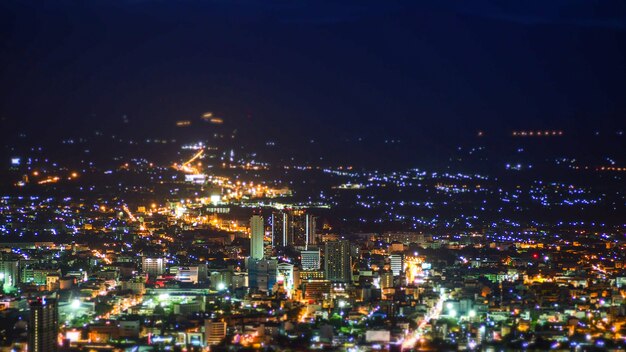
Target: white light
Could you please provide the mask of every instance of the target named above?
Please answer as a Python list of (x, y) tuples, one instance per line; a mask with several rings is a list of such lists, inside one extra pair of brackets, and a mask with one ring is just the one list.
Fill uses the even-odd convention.
[(476, 311), (472, 310), (470, 310), (469, 313), (469, 317), (472, 318), (476, 316)]
[(226, 287), (226, 285), (222, 282), (221, 282), (217, 284), (217, 290), (220, 291), (224, 290)]
[(74, 309), (79, 309), (81, 305), (81, 303), (79, 299), (74, 299), (71, 304), (71, 308)]

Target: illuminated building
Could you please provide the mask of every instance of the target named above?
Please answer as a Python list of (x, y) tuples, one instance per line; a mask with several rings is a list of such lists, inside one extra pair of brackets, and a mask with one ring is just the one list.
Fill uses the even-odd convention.
[(410, 243), (416, 243), (422, 245), (426, 242), (426, 238), (424, 234), (418, 232), (400, 231), (391, 231), (383, 233), (383, 239), (387, 242), (391, 243), (393, 242), (397, 242), (408, 245)]
[(306, 271), (313, 270), (319, 270), (320, 268), (321, 257), (320, 256), (320, 249), (309, 249), (301, 251), (301, 263), (302, 269)]
[[(185, 181), (191, 183), (203, 185), (206, 181), (206, 175), (202, 174), (186, 174), (185, 177)], [(221, 200), (217, 200), (217, 201), (213, 203), (217, 203)]]
[(272, 237), (272, 247), (278, 247), (287, 246), (289, 242), (288, 242), (290, 223), (288, 214), (284, 212), (277, 213), (273, 213), (271, 217)]
[(310, 245), (316, 245), (317, 243), (316, 230), (316, 217), (310, 214), (306, 214), (306, 242), (307, 246)]
[(389, 252), (392, 253), (402, 253), (404, 250), (404, 244), (400, 242), (396, 241), (395, 241), (391, 243), (389, 247)]
[(330, 296), (332, 285), (329, 280), (308, 280), (303, 282), (302, 287), (303, 285), (304, 299), (310, 299), (317, 300), (327, 298)]
[(349, 282), (351, 279), (351, 265), (350, 246), (350, 242), (346, 240), (338, 240), (340, 241), (326, 242), (325, 245), (325, 250), (324, 254), (325, 262), (325, 274), (327, 279), (333, 282)]
[(58, 348), (57, 338), (58, 332), (58, 314), (57, 301), (43, 298), (39, 298), (30, 302), (30, 321), (28, 327), (28, 350), (32, 352), (55, 352)]
[(390, 262), (390, 266), (394, 276), (396, 277), (401, 275), (403, 273), (403, 269), (404, 261), (403, 255), (399, 254), (392, 254), (389, 256)]
[(266, 292), (271, 292), (277, 280), (277, 268), (278, 262), (274, 259), (265, 260), (267, 259), (257, 260), (250, 258), (247, 263), (248, 273), (248, 284), (250, 289)]
[(422, 268), (424, 264), (423, 257), (409, 256), (403, 259), (407, 268), (406, 272), (407, 280), (409, 284), (413, 284), (417, 282), (422, 274)]
[(14, 260), (8, 259), (6, 260), (0, 260), (0, 281), (2, 284), (2, 289), (4, 293), (13, 289), (19, 281), (19, 260)]
[(319, 280), (324, 279), (325, 275), (323, 270), (314, 270), (310, 271), (301, 271), (299, 272), (299, 276), (301, 281), (312, 280)]
[(211, 272), (209, 278), (211, 290), (221, 291), (231, 286), (237, 287), (241, 287), (245, 286), (245, 279), (243, 284), (236, 283), (235, 281), (237, 277), (243, 277), (240, 275), (236, 275), (231, 271), (227, 269), (219, 269), (219, 270)]
[(272, 214), (272, 246), (274, 247), (289, 246), (294, 244), (294, 235), (293, 216), (287, 211), (283, 211)]
[(164, 273), (166, 268), (166, 258), (152, 258), (143, 256), (142, 259), (142, 270), (150, 276), (155, 277)]
[(178, 267), (178, 269), (176, 275), (176, 280), (183, 282), (196, 284), (199, 280), (199, 267), (195, 266), (190, 266), (192, 267)]
[(293, 289), (299, 289), (301, 284), (300, 275), (300, 268), (296, 266), (294, 266), (293, 269)]
[[(294, 269), (294, 265), (286, 263), (281, 263), (277, 265), (278, 278), (278, 282), (282, 280), (283, 285), (286, 290), (290, 291), (297, 287), (297, 284), (299, 284), (299, 274)], [(297, 278), (296, 276), (297, 273)]]
[(46, 287), (48, 291), (53, 291), (59, 289), (59, 284), (60, 276), (55, 274), (56, 275), (48, 275), (46, 278)]
[(191, 301), (181, 302), (177, 302), (173, 304), (173, 310), (174, 314), (179, 314), (186, 315), (205, 311), (205, 303), (200, 300), (193, 300)]
[(234, 289), (248, 287), (248, 277), (246, 273), (234, 273), (232, 277), (232, 282), (230, 286)]
[(226, 322), (221, 321), (217, 321), (205, 320), (205, 340), (207, 345), (215, 345), (220, 343), (226, 336), (227, 325)]
[(253, 215), (250, 220), (251, 235), (250, 240), (250, 258), (259, 260), (264, 258), (264, 224), (263, 217), (259, 215)]
[(287, 214), (290, 218), (291, 222), (288, 221), (287, 236), (293, 236), (293, 240), (292, 245), (303, 247), (316, 244), (318, 240), (315, 238), (316, 224), (316, 218), (311, 214), (305, 213), (305, 210), (294, 210)]
[(394, 287), (394, 276), (393, 272), (384, 272), (380, 274), (380, 288), (385, 289)]
[(38, 269), (26, 266), (22, 270), (21, 282), (26, 283), (33, 283), (37, 285), (47, 285), (47, 277), (50, 275), (61, 275), (61, 269)]
[(193, 283), (203, 282), (206, 281), (208, 273), (207, 272), (207, 265), (204, 263), (198, 263), (190, 265), (181, 264), (181, 266), (174, 266), (169, 268), (169, 274), (174, 275), (177, 280), (182, 282)]
[(145, 294), (145, 282), (142, 281), (144, 280), (138, 279), (131, 279), (133, 280), (124, 281), (120, 281), (121, 286), (122, 290), (126, 290), (131, 291), (136, 294)]

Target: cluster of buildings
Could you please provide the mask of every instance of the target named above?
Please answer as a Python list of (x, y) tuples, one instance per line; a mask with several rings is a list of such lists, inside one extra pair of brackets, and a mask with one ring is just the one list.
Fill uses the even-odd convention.
[[(621, 191), (536, 180), (513, 185), (479, 174), (425, 172), (415, 169), (399, 172), (359, 172), (350, 168), (332, 169), (304, 167), (255, 167), (247, 162), (235, 168), (222, 165), (222, 170), (255, 171), (254, 184), (237, 176), (183, 179), (173, 169), (158, 167), (143, 159), (111, 171), (85, 168), (78, 175), (36, 185), (34, 180), (48, 180), (42, 168), (30, 169), (18, 196), (0, 197), (0, 345), (14, 351), (55, 351), (182, 350), (193, 351), (282, 350), (393, 351), (426, 350), (626, 350), (626, 258), (622, 224), (596, 214), (609, 206), (615, 213), (624, 199)], [(314, 177), (326, 186), (312, 190), (320, 194), (310, 198), (296, 183), (286, 181), (298, 172), (315, 172)], [(262, 181), (274, 172), (275, 184), (288, 184), (295, 189), (271, 188)], [(234, 163), (232, 150), (225, 158)], [(83, 180), (94, 177), (93, 184)]]
[[(575, 241), (557, 237), (543, 241), (521, 241), (466, 234), (443, 236), (414, 231), (336, 234), (307, 209), (255, 209), (243, 231), (224, 241), (211, 241), (199, 234), (187, 238), (167, 227), (158, 232), (154, 226), (159, 222), (146, 215), (144, 235), (130, 237), (130, 242), (107, 242), (117, 238), (115, 232), (83, 243), (50, 241), (0, 243), (0, 279), (3, 294), (0, 300), (1, 342), (9, 348), (29, 351), (120, 350), (136, 346), (159, 349), (178, 348), (190, 350), (285, 349), (385, 350), (398, 351), (417, 349), (520, 349), (623, 348), (626, 342), (626, 258), (624, 241), (580, 235)], [(223, 253), (218, 257), (198, 257), (199, 253)], [(183, 220), (175, 226), (188, 226)]]

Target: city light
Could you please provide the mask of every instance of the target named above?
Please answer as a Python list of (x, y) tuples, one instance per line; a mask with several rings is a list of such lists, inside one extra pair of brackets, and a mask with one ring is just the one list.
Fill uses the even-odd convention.
[(246, 1), (147, 2), (57, 1), (43, 3), (2, 2), (3, 25), (0, 124), (3, 133), (0, 166), (0, 301), (2, 350), (21, 351), (389, 351), (626, 351), (626, 141), (624, 134), (626, 110), (626, 9), (621, 2), (543, 2), (498, 6), (492, 2), (348, 1)]

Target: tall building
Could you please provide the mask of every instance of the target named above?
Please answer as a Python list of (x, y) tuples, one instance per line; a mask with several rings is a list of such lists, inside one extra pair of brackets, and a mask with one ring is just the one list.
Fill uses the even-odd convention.
[(316, 245), (317, 243), (316, 230), (316, 217), (311, 214), (306, 214), (306, 245)]
[(290, 228), (289, 230), (293, 238), (293, 242), (291, 244), (298, 247), (305, 247), (311, 244), (316, 244), (317, 242), (315, 236), (315, 217), (311, 214), (306, 213), (304, 210), (294, 210), (290, 212), (291, 219)]
[(57, 339), (58, 331), (58, 309), (56, 300), (41, 298), (30, 302), (30, 319), (28, 329), (28, 350), (31, 352), (56, 352), (58, 348), (58, 343)]
[[(294, 269), (294, 265), (287, 263), (279, 263), (277, 266), (278, 277), (277, 281), (280, 282), (282, 281), (283, 287), (288, 291), (294, 290), (297, 286), (299, 282), (299, 273)], [(298, 277), (295, 277), (297, 273)]]
[(293, 241), (292, 245), (299, 247), (304, 247), (306, 244), (306, 214), (304, 210), (294, 210), (290, 212), (291, 218), (291, 230), (293, 234)]
[(205, 340), (207, 345), (215, 345), (220, 343), (226, 336), (227, 324), (223, 321), (212, 321), (207, 319), (205, 322)]
[(271, 227), (272, 247), (280, 247), (285, 245), (285, 241), (283, 233), (283, 218), (282, 213), (272, 213), (271, 218)]
[(283, 229), (283, 235), (285, 246), (291, 246), (295, 243), (294, 242), (293, 216), (288, 212), (286, 211), (282, 213), (283, 217), (282, 225)]
[(19, 261), (16, 259), (2, 259), (0, 262), (0, 282), (2, 285), (2, 289), (5, 293), (10, 291), (14, 289), (19, 282)]
[(277, 269), (278, 261), (274, 259), (269, 259), (257, 260), (249, 258), (247, 262), (248, 278), (248, 284), (249, 288), (265, 292), (271, 292), (277, 280)]
[(394, 276), (392, 272), (387, 272), (387, 271), (380, 274), (380, 288), (385, 289), (394, 287)]
[(326, 242), (325, 245), (324, 259), (325, 263), (325, 271), (326, 279), (335, 282), (347, 282), (351, 281), (351, 267), (350, 244), (349, 240), (337, 240), (339, 241)]
[(390, 267), (394, 277), (397, 277), (403, 274), (404, 259), (402, 254), (392, 254), (389, 256), (390, 262)]
[(293, 245), (294, 241), (294, 236), (292, 216), (289, 211), (285, 210), (277, 213), (272, 214), (272, 247), (289, 246)]
[(318, 249), (309, 248), (309, 249), (301, 251), (301, 263), (302, 269), (307, 271), (312, 270), (319, 270), (321, 265), (320, 263), (321, 261), (320, 250)]
[(166, 268), (166, 258), (152, 258), (143, 256), (142, 259), (142, 268), (143, 272), (147, 273), (149, 276), (154, 277), (158, 276), (164, 273)]
[(251, 258), (259, 260), (264, 258), (264, 224), (263, 217), (259, 215), (253, 215), (250, 220), (251, 235), (250, 242), (250, 256)]

